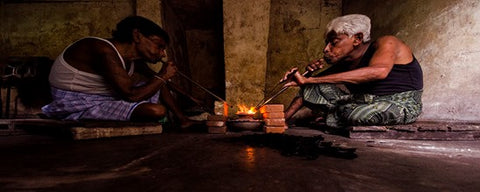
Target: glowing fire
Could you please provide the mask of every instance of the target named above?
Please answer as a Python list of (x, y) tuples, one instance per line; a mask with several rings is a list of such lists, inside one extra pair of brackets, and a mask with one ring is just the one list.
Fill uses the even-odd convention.
[(254, 108), (256, 107), (248, 107), (245, 105), (237, 105), (237, 106), (239, 110), (238, 109), (237, 114), (254, 114), (258, 111)]

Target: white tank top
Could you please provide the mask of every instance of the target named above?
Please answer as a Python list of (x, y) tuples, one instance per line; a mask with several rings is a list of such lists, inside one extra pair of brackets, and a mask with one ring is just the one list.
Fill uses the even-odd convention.
[[(56, 59), (52, 66), (49, 76), (50, 85), (56, 88), (69, 91), (79, 92), (91, 94), (108, 95), (113, 95), (114, 93), (111, 86), (107, 84), (102, 76), (95, 74), (81, 71), (68, 64), (64, 59), (65, 50), (69, 48), (73, 44), (79, 41), (79, 39), (64, 49), (64, 50)], [(124, 69), (127, 70), (123, 59), (118, 51), (112, 43), (105, 39), (100, 38), (96, 37), (86, 37), (82, 39), (88, 38), (92, 38), (101, 40), (106, 42), (112, 46), (117, 53), (119, 58), (121, 61)], [(133, 75), (134, 70), (134, 66), (132, 62), (128, 75)]]

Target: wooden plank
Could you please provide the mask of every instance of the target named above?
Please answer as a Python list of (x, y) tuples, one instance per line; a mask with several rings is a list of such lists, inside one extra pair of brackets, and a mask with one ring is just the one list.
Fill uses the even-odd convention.
[(66, 126), (77, 125), (81, 125), (81, 123), (80, 122), (72, 121), (67, 121), (51, 119), (0, 119), (0, 124), (5, 125), (23, 125), (42, 126)]
[(161, 134), (163, 129), (161, 125), (156, 125), (154, 126), (136, 126), (114, 127), (71, 127), (70, 130), (72, 134), (72, 138), (75, 140), (95, 139), (102, 138), (118, 137), (125, 136), (146, 135), (157, 134)]
[(414, 133), (410, 132), (388, 131), (386, 132), (349, 132), (349, 138), (356, 139), (393, 139), (416, 140), (447, 140), (445, 141), (454, 140), (475, 140), (475, 132), (428, 132), (416, 132)]
[(444, 124), (417, 124), (418, 128), (417, 130), (420, 132), (431, 131), (445, 131), (445, 132), (449, 130), (447, 126)]
[(388, 130), (386, 126), (353, 126), (348, 129), (352, 132), (386, 132)]
[(398, 131), (411, 132), (417, 132), (418, 128), (419, 127), (413, 124), (410, 124), (406, 125), (395, 125), (387, 128)]
[(418, 121), (412, 124), (418, 127), (426, 126), (426, 129), (432, 129), (433, 126), (442, 126), (442, 129), (446, 129), (450, 131), (480, 131), (480, 122), (464, 121), (437, 121), (429, 120), (431, 121), (426, 120), (428, 121)]
[(0, 119), (0, 125), (8, 126), (9, 129), (1, 132), (1, 135), (20, 134), (18, 133), (27, 134), (33, 131), (36, 132), (63, 132), (67, 131), (75, 140), (123, 136), (138, 135), (157, 134), (162, 133), (162, 128), (161, 123), (155, 122), (140, 122), (106, 121), (67, 121), (51, 119)]
[(124, 121), (81, 121), (76, 127), (96, 128), (100, 128), (105, 127), (105, 128), (112, 127), (144, 127), (161, 125), (161, 123), (157, 122), (142, 122)]
[(37, 128), (43, 128), (47, 127), (52, 128), (62, 128), (71, 125), (77, 125), (79, 124), (72, 121), (65, 121), (50, 119), (36, 119), (33, 118), (29, 119), (0, 119), (0, 135), (22, 135), (30, 133), (24, 130), (26, 128), (35, 129), (40, 130)]
[(450, 124), (446, 126), (452, 131), (476, 131), (480, 132), (480, 125), (466, 124)]

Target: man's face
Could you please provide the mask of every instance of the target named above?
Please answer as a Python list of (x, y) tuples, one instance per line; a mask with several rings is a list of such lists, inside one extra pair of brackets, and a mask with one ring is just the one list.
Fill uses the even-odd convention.
[(141, 35), (142, 37), (140, 49), (140, 52), (145, 60), (152, 63), (156, 63), (166, 56), (165, 50), (166, 48), (166, 43), (163, 38), (154, 35), (146, 37), (147, 36)]
[(350, 54), (354, 49), (354, 42), (355, 38), (344, 34), (338, 34), (333, 31), (329, 31), (331, 32), (327, 33), (325, 43), (326, 45), (324, 49), (324, 58), (327, 63), (335, 64), (343, 60), (348, 60)]

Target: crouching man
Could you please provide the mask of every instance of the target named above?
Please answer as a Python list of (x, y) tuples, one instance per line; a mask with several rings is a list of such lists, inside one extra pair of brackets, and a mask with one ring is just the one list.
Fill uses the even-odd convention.
[[(119, 22), (112, 34), (112, 38), (107, 39), (96, 37), (86, 37), (76, 41), (67, 47), (56, 59), (50, 72), (49, 81), (51, 85), (53, 101), (42, 108), (43, 113), (49, 117), (68, 120), (105, 120), (128, 121), (159, 121), (165, 117), (168, 109), (172, 111), (178, 119), (180, 128), (186, 128), (199, 123), (191, 120), (182, 112), (166, 84), (169, 79), (174, 76), (177, 70), (173, 62), (166, 64), (158, 73), (148, 68), (145, 62), (156, 63), (166, 56), (165, 50), (169, 40), (168, 34), (156, 24), (150, 20), (139, 16), (130, 16)], [(146, 79), (140, 83), (135, 80), (134, 73), (142, 74)]]
[[(407, 124), (416, 121), (422, 110), (421, 98), (423, 86), (423, 77), (421, 68), (409, 47), (399, 39), (393, 36), (384, 36), (374, 40), (370, 40), (370, 20), (366, 15), (353, 14), (339, 17), (334, 19), (327, 25), (326, 37), (326, 45), (323, 51), (324, 57), (313, 62), (306, 67), (308, 71), (315, 71), (325, 67), (328, 62), (331, 66), (319, 75), (311, 77), (303, 77), (295, 67), (287, 72), (282, 80), (292, 79), (284, 86), (300, 86), (301, 90), (298, 96), (294, 98), (290, 105), (285, 112), (286, 121), (293, 122), (298, 121), (301, 117), (305, 117), (305, 113), (296, 113), (300, 111), (307, 111), (309, 117), (313, 116), (325, 120), (327, 126), (337, 128), (355, 125), (380, 125)], [(347, 89), (341, 89), (339, 84), (344, 85)], [(305, 106), (308, 110), (300, 110)]]

